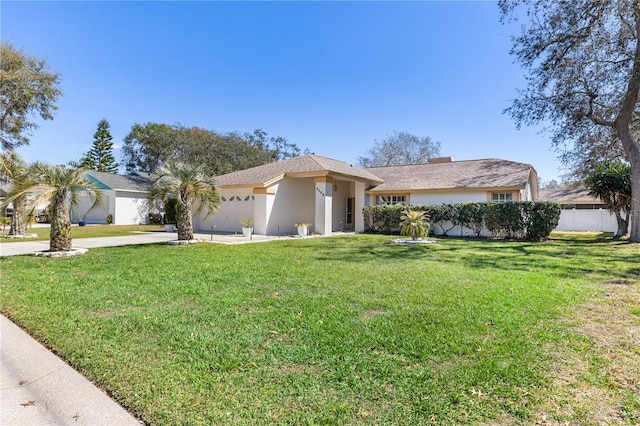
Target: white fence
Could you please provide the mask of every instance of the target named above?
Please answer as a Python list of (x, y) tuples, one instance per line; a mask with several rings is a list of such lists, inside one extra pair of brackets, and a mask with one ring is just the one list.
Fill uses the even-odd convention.
[(615, 232), (617, 229), (617, 223), (615, 215), (602, 208), (595, 209), (566, 209), (561, 210), (561, 214), (558, 226), (554, 229), (566, 231), (586, 231)]

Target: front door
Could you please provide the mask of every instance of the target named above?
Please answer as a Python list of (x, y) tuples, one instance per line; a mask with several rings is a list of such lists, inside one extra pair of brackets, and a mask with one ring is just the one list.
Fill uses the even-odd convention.
[(346, 199), (346, 211), (345, 224), (345, 228), (350, 230), (354, 229), (354, 216), (355, 198), (350, 197)]

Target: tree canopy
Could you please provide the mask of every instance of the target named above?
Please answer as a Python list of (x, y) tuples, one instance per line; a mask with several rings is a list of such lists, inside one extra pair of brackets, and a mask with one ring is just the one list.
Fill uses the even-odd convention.
[(110, 124), (106, 119), (102, 119), (98, 124), (96, 132), (94, 134), (94, 139), (92, 147), (83, 157), (80, 161), (80, 166), (91, 170), (95, 170), (100, 172), (117, 173), (119, 164), (116, 162), (112, 152), (113, 150), (112, 136), (110, 132)]
[(365, 167), (379, 167), (397, 165), (417, 164), (426, 163), (429, 158), (440, 156), (440, 142), (434, 141), (429, 137), (419, 137), (406, 132), (401, 132), (395, 131), (380, 141), (376, 140), (373, 147), (357, 160), (358, 165)]
[(582, 0), (555, 2), (540, 0), (499, 0), (504, 21), (517, 20), (518, 16), (526, 16), (528, 21), (521, 25), (522, 32), (512, 38), (513, 46), (511, 52), (529, 73), (527, 86), (507, 110), (517, 125), (545, 123), (551, 133), (553, 142), (564, 155), (560, 158), (570, 163), (576, 162), (586, 175), (602, 163), (617, 158), (622, 154), (631, 167), (633, 196), (632, 200), (630, 241), (640, 242), (640, 158), (638, 100), (640, 88), (640, 3), (633, 1), (601, 0)]
[(217, 175), (248, 168), (299, 155), (300, 151), (297, 145), (279, 136), (271, 137), (260, 128), (251, 133), (242, 134), (235, 132), (223, 134), (198, 127), (187, 127), (179, 124), (171, 125), (157, 123), (133, 124), (129, 134), (124, 138), (123, 151), (123, 158), (127, 171), (137, 171), (152, 172), (163, 163), (171, 160), (184, 163), (189, 163), (196, 159), (207, 168), (208, 172)]
[(43, 59), (38, 59), (23, 51), (15, 48), (11, 43), (3, 41), (0, 46), (0, 142), (4, 150), (9, 150), (19, 146), (28, 144), (31, 131), (37, 127), (32, 116), (37, 114), (44, 120), (53, 120), (53, 113), (57, 108), (55, 104), (62, 92), (59, 87), (60, 81), (60, 75), (51, 71), (47, 62)]

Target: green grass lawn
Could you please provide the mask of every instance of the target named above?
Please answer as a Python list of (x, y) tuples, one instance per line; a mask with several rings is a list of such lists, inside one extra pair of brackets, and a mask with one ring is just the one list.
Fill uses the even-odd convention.
[[(72, 236), (74, 239), (100, 237), (121, 236), (133, 234), (137, 232), (145, 232), (164, 231), (164, 226), (158, 225), (90, 225), (85, 227), (73, 226), (72, 231)], [(4, 230), (0, 232), (0, 244), (9, 243), (31, 241), (38, 241), (49, 240), (50, 227), (42, 228), (38, 227), (28, 228), (27, 232), (31, 234), (36, 234), (37, 237), (28, 239), (12, 238), (2, 238), (8, 234), (9, 226), (7, 225)]]
[[(599, 361), (595, 348), (563, 322), (588, 300), (602, 297), (602, 283), (620, 282), (637, 287), (640, 281), (640, 253), (637, 246), (590, 236), (538, 243), (443, 239), (430, 246), (391, 246), (388, 236), (359, 235), (347, 237), (280, 241), (233, 246), (203, 243), (192, 246), (155, 245), (93, 249), (86, 255), (67, 259), (0, 258), (1, 277), (0, 310), (115, 397), (122, 404), (149, 424), (466, 424), (516, 422), (529, 423), (550, 390), (553, 363), (566, 348), (579, 346), (594, 367)], [(631, 411), (625, 421), (633, 422), (640, 397), (627, 399)], [(589, 423), (589, 413), (574, 412), (568, 421)]]

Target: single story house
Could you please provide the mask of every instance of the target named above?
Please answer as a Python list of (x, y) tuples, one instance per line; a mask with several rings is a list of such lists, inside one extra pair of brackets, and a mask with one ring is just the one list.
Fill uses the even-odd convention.
[(104, 198), (102, 206), (91, 209), (92, 203), (89, 196), (81, 196), (79, 204), (71, 215), (72, 222), (76, 223), (80, 220), (84, 220), (88, 223), (106, 223), (107, 214), (113, 217), (113, 224), (121, 225), (144, 224), (148, 222), (148, 216), (150, 209), (147, 199), (151, 182), (150, 175), (142, 172), (134, 172), (128, 175), (123, 175), (93, 171), (89, 171), (85, 176), (103, 190)]
[(597, 198), (589, 195), (588, 189), (574, 189), (572, 190), (540, 190), (540, 200), (559, 203), (561, 206), (561, 214), (559, 223), (555, 230), (574, 231), (585, 231), (616, 232), (617, 228), (617, 222), (614, 214), (609, 212), (604, 204)]
[(497, 159), (455, 161), (450, 157), (431, 159), (426, 164), (369, 168), (360, 168), (344, 162), (320, 156), (309, 154), (219, 176), (216, 180), (221, 199), (220, 210), (208, 219), (202, 214), (194, 218), (194, 228), (203, 231), (241, 232), (240, 218), (254, 218), (254, 233), (266, 235), (279, 235), (296, 233), (295, 223), (310, 223), (311, 231), (324, 235), (343, 230), (364, 231), (363, 206), (379, 204), (433, 204), (494, 201), (533, 201), (538, 199), (537, 173), (531, 165)]

